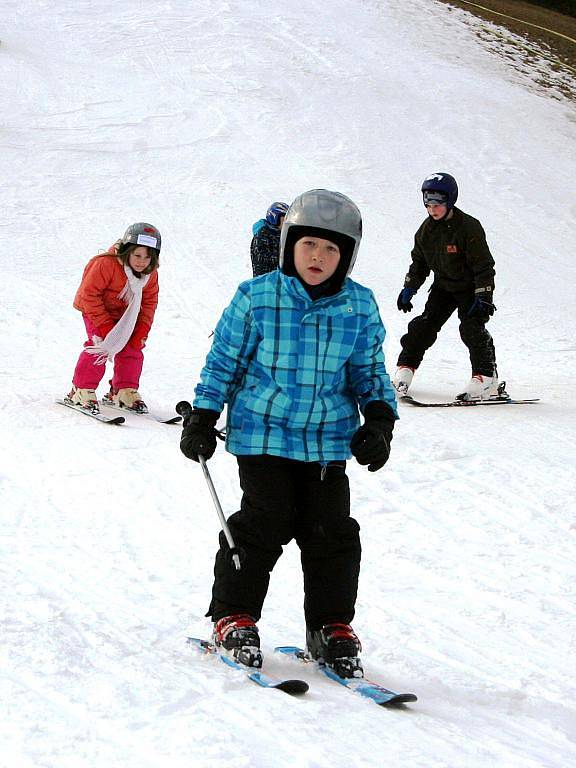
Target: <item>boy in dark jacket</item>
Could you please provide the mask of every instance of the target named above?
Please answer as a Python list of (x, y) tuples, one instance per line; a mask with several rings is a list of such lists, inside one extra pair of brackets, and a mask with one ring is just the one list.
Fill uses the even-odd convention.
[[(301, 194), (290, 206), (282, 232), (279, 269), (242, 283), (217, 325), (212, 345), (195, 391), (194, 408), (183, 429), (180, 449), (191, 460), (210, 459), (216, 447), (216, 422), (227, 403), (226, 449), (237, 457), (242, 494), (241, 510), (230, 516), (228, 523), (235, 544), (247, 554), (239, 573), (231, 568), (227, 538), (222, 534), (215, 564), (212, 597), (208, 612), (214, 622), (214, 644), (248, 667), (262, 665), (257, 625), (273, 569), (285, 546), (294, 538), (300, 549), (304, 580), (307, 650), (346, 677), (361, 677), (360, 643), (350, 624), (354, 616), (361, 552), (359, 525), (350, 515), (350, 494), (345, 462), (352, 456), (371, 471), (380, 470), (387, 461), (397, 412), (394, 391), (386, 372), (382, 347), (385, 332), (372, 291), (349, 278), (361, 240), (362, 226), (360, 211), (348, 197), (322, 188)], [(359, 411), (365, 416), (360, 426)]]
[(282, 202), (273, 202), (268, 209), (265, 218), (258, 220), (253, 226), (253, 237), (251, 243), (251, 254), (252, 268), (254, 277), (267, 273), (278, 268), (281, 229), (289, 204)]
[(425, 353), (435, 342), (439, 331), (456, 309), (460, 322), (460, 337), (469, 350), (472, 373), (471, 379), (465, 390), (456, 397), (463, 400), (486, 399), (497, 394), (498, 382), (494, 344), (491, 336), (485, 326), (496, 309), (493, 303), (494, 281), (494, 260), (490, 252), (482, 226), (479, 221), (455, 207), (458, 191), (456, 180), (448, 173), (436, 173), (427, 177), (422, 186), (423, 201), (429, 215), (416, 232), (411, 264), (397, 302), (399, 311), (410, 312), (413, 308), (411, 300), (432, 271), (434, 278), (423, 313), (408, 324), (407, 332), (401, 339), (402, 350), (398, 359), (398, 368), (393, 381), (394, 388), (402, 395), (406, 394)]

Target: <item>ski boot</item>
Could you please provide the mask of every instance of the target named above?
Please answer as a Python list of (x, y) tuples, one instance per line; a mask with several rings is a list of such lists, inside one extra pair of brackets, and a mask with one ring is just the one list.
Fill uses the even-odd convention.
[(361, 643), (350, 625), (341, 623), (324, 625), (321, 630), (313, 630), (307, 629), (306, 638), (307, 652), (314, 659), (330, 667), (339, 676), (343, 678), (360, 678), (364, 676), (362, 664), (358, 654), (361, 650)]
[(123, 388), (116, 390), (111, 386), (110, 391), (104, 396), (103, 401), (117, 407), (133, 411), (140, 414), (148, 414), (148, 408), (136, 388)]
[(410, 386), (415, 372), (414, 368), (407, 366), (399, 366), (395, 374), (392, 384), (394, 388), (400, 396), (406, 396)]
[(83, 409), (91, 413), (96, 414), (100, 413), (98, 401), (95, 389), (79, 388), (73, 387), (71, 391), (64, 399), (65, 402), (79, 406)]
[(263, 657), (260, 648), (260, 640), (257, 626), (253, 618), (247, 614), (234, 614), (220, 619), (214, 625), (212, 640), (215, 646), (219, 648), (237, 662), (245, 666), (258, 668), (262, 667)]
[(496, 399), (500, 394), (498, 379), (497, 375), (489, 376), (477, 373), (474, 373), (465, 390), (456, 396), (456, 400), (466, 401), (481, 400)]

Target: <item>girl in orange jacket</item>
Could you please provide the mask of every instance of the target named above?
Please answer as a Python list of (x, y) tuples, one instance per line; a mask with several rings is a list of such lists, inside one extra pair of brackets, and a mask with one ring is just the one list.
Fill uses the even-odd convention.
[(113, 358), (114, 368), (110, 391), (103, 400), (144, 414), (148, 410), (138, 391), (143, 362), (143, 348), (152, 325), (158, 300), (158, 272), (161, 235), (155, 227), (146, 223), (135, 223), (128, 228), (122, 239), (109, 248), (107, 252), (93, 257), (86, 266), (74, 302), (74, 307), (82, 313), (88, 337), (74, 371), (72, 391), (64, 400), (96, 413), (100, 412), (96, 390), (105, 372), (106, 361)]

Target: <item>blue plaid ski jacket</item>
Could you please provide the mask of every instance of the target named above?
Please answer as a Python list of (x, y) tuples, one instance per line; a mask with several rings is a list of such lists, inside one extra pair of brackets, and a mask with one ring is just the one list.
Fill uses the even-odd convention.
[(385, 368), (382, 346), (385, 332), (372, 291), (347, 278), (340, 293), (313, 301), (297, 278), (275, 271), (242, 283), (218, 322), (213, 343), (195, 391), (194, 407), (221, 411), (227, 402), (226, 449), (234, 455), (269, 454), (307, 462), (343, 460), (351, 457), (349, 442), (359, 424), (358, 406), (361, 410), (372, 400), (385, 400), (397, 416), (395, 395)]

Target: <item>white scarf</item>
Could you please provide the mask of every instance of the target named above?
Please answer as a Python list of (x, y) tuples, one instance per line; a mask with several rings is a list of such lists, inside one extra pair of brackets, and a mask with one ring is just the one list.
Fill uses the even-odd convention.
[(142, 292), (148, 282), (150, 275), (144, 275), (140, 278), (136, 277), (129, 266), (125, 265), (124, 270), (128, 280), (122, 290), (117, 296), (128, 305), (126, 311), (104, 339), (100, 339), (97, 335), (93, 337), (93, 345), (85, 348), (88, 353), (97, 355), (96, 364), (103, 365), (126, 346), (134, 330), (140, 310), (142, 298)]

